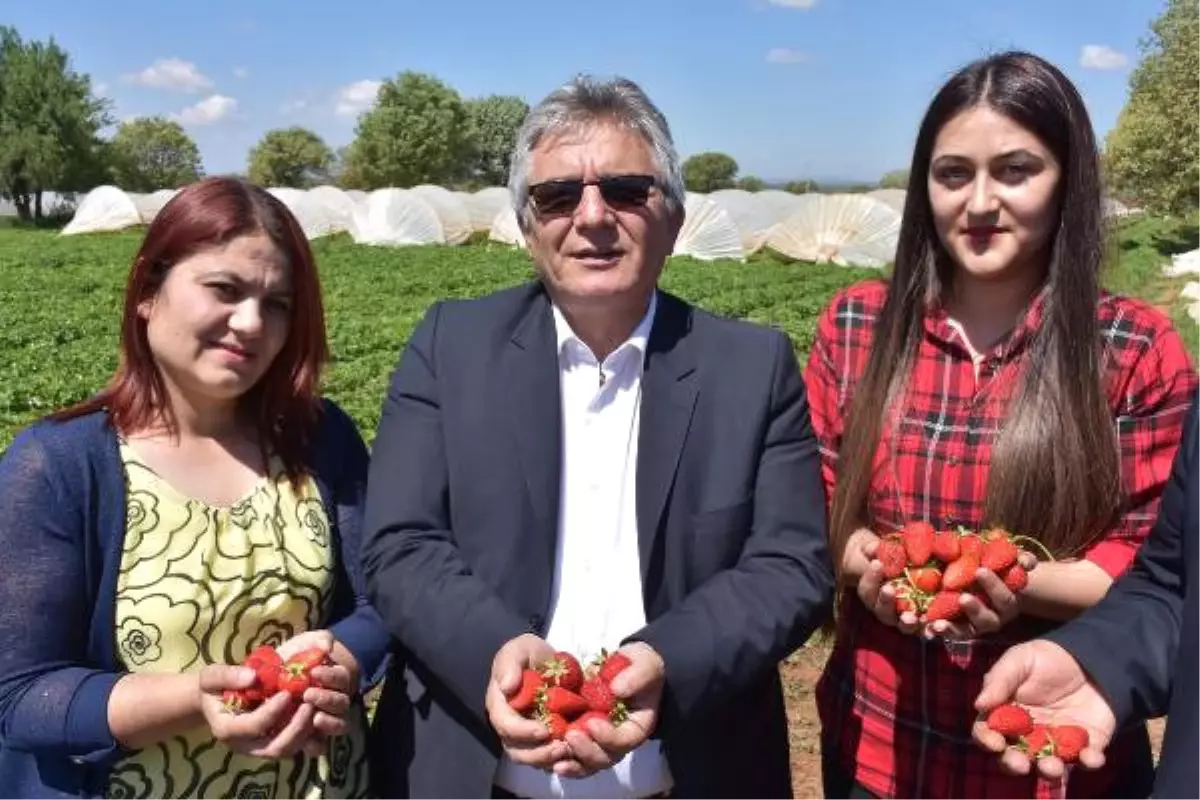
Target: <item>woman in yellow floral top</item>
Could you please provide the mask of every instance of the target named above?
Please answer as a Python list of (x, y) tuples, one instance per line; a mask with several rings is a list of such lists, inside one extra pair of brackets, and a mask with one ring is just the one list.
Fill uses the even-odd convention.
[[(353, 424), (338, 407), (318, 395), (319, 373), (328, 356), (318, 278), (306, 238), (286, 207), (266, 191), (234, 179), (210, 179), (184, 188), (155, 218), (133, 263), (125, 299), (120, 368), (101, 394), (24, 430), (0, 462), (0, 723), (0, 791), (8, 796), (224, 797), (348, 797), (365, 795), (368, 783), (361, 689), (379, 673), (389, 638), (362, 593), (357, 552), (368, 453)], [(297, 704), (282, 692), (252, 711), (235, 715), (222, 707), (221, 694), (251, 684), (254, 671), (237, 665), (259, 644), (275, 645), (285, 657), (306, 647), (321, 647), (329, 658)]]

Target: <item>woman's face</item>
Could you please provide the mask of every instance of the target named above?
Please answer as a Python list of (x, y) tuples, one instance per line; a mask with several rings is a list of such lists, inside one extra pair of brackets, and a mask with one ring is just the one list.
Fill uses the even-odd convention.
[(235, 238), (225, 245), (201, 251), (171, 266), (156, 295), (140, 304), (139, 313), (146, 321), (148, 345), (168, 386), (192, 404), (227, 403), (241, 397), (261, 379), (286, 342), (290, 326), (291, 270), (282, 252), (265, 234), (257, 233)]
[(1045, 269), (1059, 218), (1057, 191), (1061, 176), (1061, 164), (1038, 137), (1014, 121), (983, 104), (961, 112), (943, 126), (934, 143), (927, 182), (933, 216), (940, 241), (960, 269), (977, 278), (987, 280), (1010, 278), (1020, 271)]

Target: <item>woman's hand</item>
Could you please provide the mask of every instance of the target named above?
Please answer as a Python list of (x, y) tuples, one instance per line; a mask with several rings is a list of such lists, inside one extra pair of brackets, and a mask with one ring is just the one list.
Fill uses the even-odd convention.
[(214, 664), (204, 667), (198, 674), (199, 708), (216, 739), (233, 751), (261, 758), (279, 759), (288, 757), (305, 747), (312, 735), (314, 708), (306, 703), (296, 704), (286, 692), (279, 692), (251, 712), (233, 713), (225, 708), (222, 696), (226, 690), (248, 688), (255, 683), (255, 672), (247, 667)]
[(310, 752), (323, 750), (326, 737), (342, 735), (347, 732), (346, 716), (358, 691), (360, 678), (357, 661), (344, 646), (338, 643), (329, 630), (317, 630), (299, 634), (280, 645), (277, 650), (284, 660), (306, 649), (315, 647), (326, 652), (330, 664), (315, 667), (311, 673), (318, 686), (308, 687), (303, 696), (303, 704), (311, 707), (313, 711), (312, 725), (314, 730)]
[(914, 611), (897, 612), (895, 588), (885, 576), (881, 562), (875, 558), (880, 538), (869, 530), (864, 528), (852, 533), (843, 554), (843, 573), (848, 581), (856, 581), (856, 590), (859, 598), (880, 622), (909, 635), (920, 631), (920, 623)]

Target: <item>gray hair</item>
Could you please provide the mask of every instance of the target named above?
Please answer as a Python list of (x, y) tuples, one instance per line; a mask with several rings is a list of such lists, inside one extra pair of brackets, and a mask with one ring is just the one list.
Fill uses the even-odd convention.
[(579, 75), (550, 94), (529, 112), (518, 132), (512, 158), (508, 185), (511, 201), (521, 227), (527, 227), (530, 221), (528, 202), (528, 175), (532, 153), (543, 137), (570, 132), (598, 122), (608, 122), (638, 132), (648, 143), (657, 172), (658, 186), (663, 193), (668, 211), (673, 212), (683, 209), (685, 194), (680, 163), (665, 117), (636, 83), (625, 78), (599, 79), (586, 75)]

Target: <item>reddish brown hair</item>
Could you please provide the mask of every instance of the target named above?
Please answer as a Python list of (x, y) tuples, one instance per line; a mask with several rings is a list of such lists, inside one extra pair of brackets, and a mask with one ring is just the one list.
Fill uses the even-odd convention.
[(303, 471), (303, 462), (320, 410), (318, 388), (320, 373), (329, 356), (319, 279), (309, 244), (298, 222), (283, 203), (264, 189), (239, 179), (214, 177), (186, 186), (156, 215), (132, 264), (125, 294), (118, 369), (104, 390), (88, 400), (54, 414), (51, 418), (66, 419), (105, 408), (118, 431), (131, 432), (162, 423), (174, 435), (178, 426), (163, 380), (148, 343), (145, 319), (139, 313), (139, 304), (155, 296), (173, 265), (201, 251), (223, 246), (240, 236), (265, 234), (279, 249), (290, 265), (292, 296), (287, 337), (282, 349), (261, 379), (241, 398), (242, 408), (257, 425), (262, 450), (279, 455), (291, 480), (298, 481)]

